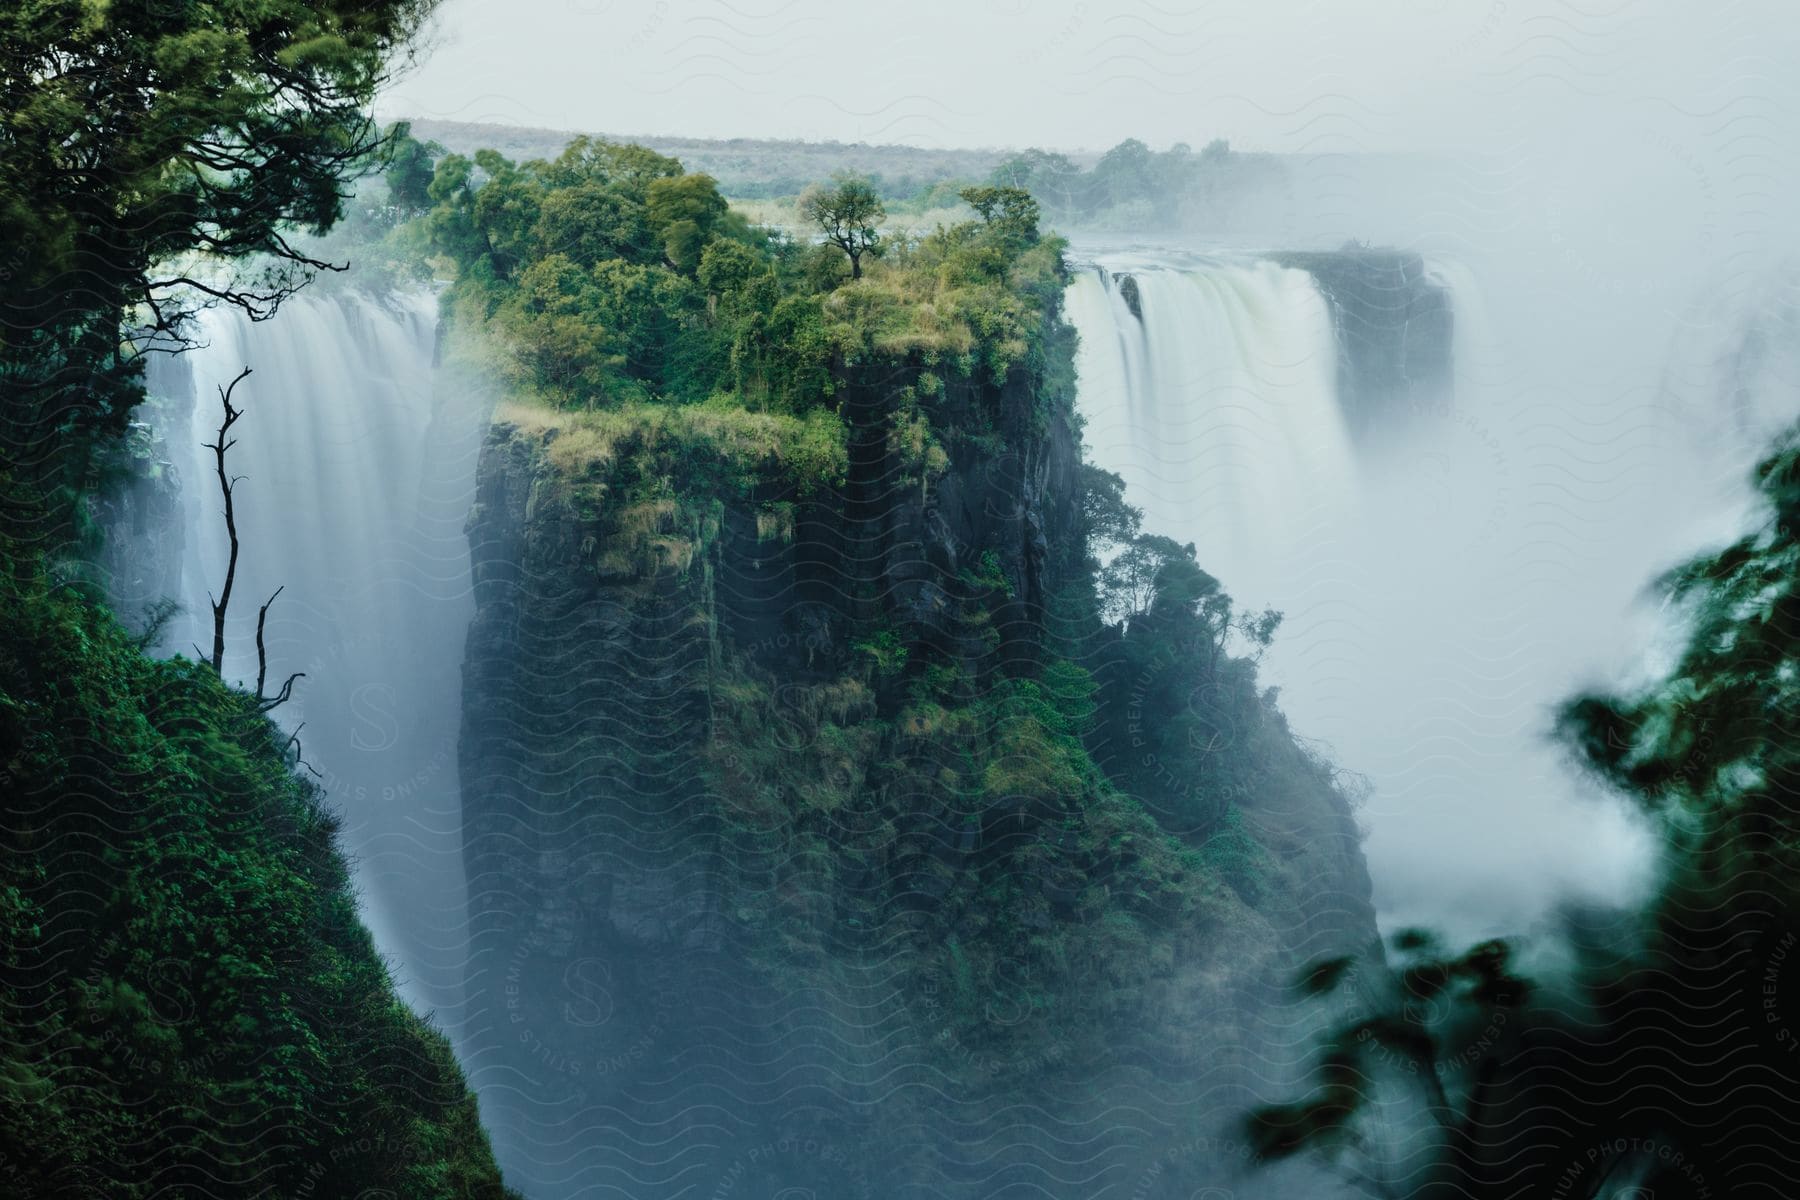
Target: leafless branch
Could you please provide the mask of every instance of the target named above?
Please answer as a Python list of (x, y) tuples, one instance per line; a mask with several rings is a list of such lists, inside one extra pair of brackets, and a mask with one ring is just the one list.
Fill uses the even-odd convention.
[(274, 696), (266, 698), (259, 697), (258, 709), (261, 713), (266, 713), (287, 702), (291, 697), (292, 687), (296, 680), (306, 677), (304, 672), (295, 672), (286, 679), (278, 692)]
[(302, 757), (299, 735), (306, 722), (301, 722), (293, 731), (283, 747), (284, 756), (288, 748), (292, 747), (294, 751), (293, 761), (295, 765), (304, 767), (316, 777), (322, 779), (323, 775)]
[(258, 663), (256, 695), (259, 702), (265, 700), (266, 664), (265, 631), (266, 617), (270, 607), (285, 587), (280, 585), (259, 610), (255, 639)]
[(218, 388), (222, 404), (223, 416), (215, 441), (209, 444), (214, 453), (216, 474), (221, 489), (229, 548), (228, 566), (222, 590), (218, 598), (211, 601), (214, 627), (213, 647), (210, 662), (215, 672), (222, 675), (226, 615), (235, 581), (235, 572), (239, 554), (239, 540), (236, 527), (233, 494), (235, 482), (226, 472), (226, 452), (237, 443), (235, 439), (227, 440), (228, 431), (243, 414), (243, 410), (233, 407), (232, 399), (236, 386), (253, 371), (247, 365), (229, 385)]

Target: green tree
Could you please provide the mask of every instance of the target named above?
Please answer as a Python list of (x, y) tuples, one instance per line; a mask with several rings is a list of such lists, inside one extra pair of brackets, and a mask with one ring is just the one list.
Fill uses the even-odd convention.
[[(119, 432), (140, 397), (143, 353), (183, 346), (196, 307), (225, 302), (262, 318), (315, 271), (328, 266), (294, 245), (290, 230), (324, 231), (341, 216), (345, 179), (375, 160), (386, 142), (366, 106), (433, 5), (432, 0), (201, 0), (180, 4), (27, 0), (0, 8), (0, 264), (7, 285), (0, 289), (0, 430), (16, 468), (43, 475), (83, 470), (83, 449), (97, 437)], [(219, 264), (255, 259), (270, 266), (250, 272), (185, 267), (195, 253)]]
[(644, 260), (655, 240), (643, 210), (623, 189), (602, 179), (589, 179), (567, 187), (553, 188), (543, 197), (536, 234), (539, 252), (563, 254), (589, 268), (609, 259)]
[(1069, 216), (1077, 215), (1082, 207), (1080, 202), (1084, 184), (1082, 171), (1065, 155), (1033, 148), (1022, 152), (1008, 159), (992, 172), (989, 181), (993, 186), (1025, 189), (1054, 211)]
[(1100, 584), (1103, 601), (1102, 612), (1111, 621), (1124, 621), (1149, 612), (1159, 596), (1159, 584), (1168, 569), (1194, 561), (1195, 548), (1192, 543), (1181, 545), (1162, 535), (1133, 535), (1100, 575)]
[[(708, 293), (734, 298), (746, 293), (754, 282), (767, 280), (773, 290), (777, 286), (766, 258), (743, 244), (732, 241), (718, 241), (706, 246), (697, 269), (697, 279)], [(773, 303), (776, 294), (772, 289), (757, 307)]]
[[(513, 381), (519, 385), (540, 385), (555, 394), (593, 404), (612, 393), (614, 379), (625, 373), (630, 347), (624, 330), (606, 319), (602, 289), (592, 274), (564, 255), (552, 254), (530, 264), (519, 273), (516, 305), (506, 310), (504, 323), (511, 336), (513, 359), (520, 369)], [(625, 270), (642, 270), (619, 263)]]
[(1107, 203), (1117, 205), (1145, 196), (1151, 187), (1156, 155), (1139, 139), (1127, 139), (1107, 151), (1093, 169), (1094, 184)]
[(697, 270), (704, 249), (728, 211), (728, 205), (717, 189), (716, 182), (710, 175), (696, 173), (654, 180), (647, 188), (647, 213), (652, 227), (661, 239), (668, 262), (680, 272), (691, 275)]
[(1127, 503), (1124, 494), (1125, 485), (1121, 476), (1085, 462), (1081, 469), (1082, 518), (1086, 544), (1096, 554), (1106, 552), (1131, 541), (1140, 531), (1143, 515), (1142, 510)]
[(472, 212), (475, 225), (481, 232), (494, 273), (501, 278), (509, 278), (540, 253), (536, 234), (544, 188), (534, 172), (521, 169), (496, 151), (484, 148), (474, 155), (474, 166), (485, 175), (485, 181), (473, 197)]
[(830, 186), (814, 185), (801, 195), (800, 212), (806, 220), (820, 229), (827, 241), (844, 252), (850, 261), (852, 279), (860, 279), (862, 256), (877, 251), (879, 243), (878, 226), (886, 217), (886, 210), (869, 180), (860, 177), (843, 176)]
[(444, 147), (435, 142), (422, 142), (411, 136), (410, 122), (398, 122), (388, 130), (390, 144), (385, 177), (389, 201), (403, 216), (414, 216), (430, 207), (431, 201), (429, 190), (434, 177), (434, 161), (444, 154)]
[(553, 188), (567, 187), (585, 180), (600, 180), (614, 185), (638, 204), (646, 203), (649, 186), (656, 180), (682, 175), (680, 161), (635, 144), (611, 142), (584, 136), (572, 140), (558, 157), (538, 170), (546, 186)]
[[(1304, 806), (1333, 795), (1337, 785), (1331, 770), (1294, 743), (1269, 691), (1258, 691), (1256, 667), (1281, 622), (1278, 612), (1239, 613), (1218, 579), (1197, 565), (1194, 545), (1136, 532), (1142, 514), (1122, 502), (1117, 475), (1090, 470), (1086, 482), (1083, 519), (1096, 546), (1117, 548), (1097, 578), (1101, 617), (1115, 624), (1115, 655), (1099, 673), (1105, 695), (1095, 747), (1110, 777), (1172, 829), (1234, 860), (1234, 885), (1250, 900), (1261, 887), (1257, 871), (1247, 869), (1258, 856), (1225, 852), (1249, 845), (1222, 827), (1237, 802), (1254, 792), (1260, 804)], [(1225, 839), (1217, 844), (1205, 840), (1215, 834)]]
[(981, 216), (983, 220), (1005, 238), (1021, 247), (1028, 246), (1037, 240), (1040, 206), (1027, 190), (1015, 187), (978, 186), (963, 189), (958, 195)]

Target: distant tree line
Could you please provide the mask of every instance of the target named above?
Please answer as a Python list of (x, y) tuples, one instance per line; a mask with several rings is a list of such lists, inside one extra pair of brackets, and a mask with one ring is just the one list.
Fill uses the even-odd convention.
[(990, 183), (1030, 190), (1054, 226), (1098, 225), (1142, 228), (1150, 226), (1174, 227), (1222, 217), (1236, 199), (1259, 188), (1281, 185), (1285, 177), (1278, 160), (1268, 155), (1235, 153), (1224, 139), (1215, 139), (1197, 152), (1184, 142), (1157, 152), (1138, 139), (1126, 139), (1105, 152), (1090, 168), (1083, 168), (1065, 154), (1031, 148), (1007, 159), (991, 174)]

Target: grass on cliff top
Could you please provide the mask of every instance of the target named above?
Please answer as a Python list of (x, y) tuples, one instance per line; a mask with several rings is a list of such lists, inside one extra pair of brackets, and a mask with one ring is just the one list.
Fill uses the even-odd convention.
[(1064, 281), (1062, 239), (1049, 237), (1013, 245), (978, 221), (939, 228), (923, 238), (898, 237), (868, 266), (862, 279), (841, 285), (822, 297), (822, 311), (835, 343), (852, 360), (860, 353), (880, 357), (920, 354), (928, 363), (943, 361), (969, 377), (984, 369), (995, 382), (1001, 382), (1012, 367), (1026, 361), (1044, 328), (1043, 316), (1055, 303)]
[(676, 483), (687, 483), (686, 473), (710, 477), (721, 475), (740, 490), (780, 478), (792, 484), (801, 495), (843, 483), (848, 464), (844, 426), (835, 411), (814, 408), (803, 416), (746, 410), (726, 397), (699, 406), (632, 402), (613, 409), (571, 410), (532, 400), (511, 399), (497, 409), (494, 420), (544, 440), (546, 459), (561, 477), (574, 482), (611, 475), (621, 467), (656, 473), (677, 473)]
[[(729, 197), (730, 208), (758, 227), (780, 231), (791, 238), (808, 239), (814, 235), (814, 227), (800, 214), (798, 194), (765, 198)], [(922, 235), (939, 226), (946, 226), (971, 219), (972, 210), (960, 200), (948, 203), (902, 202), (888, 201), (888, 218), (882, 225), (883, 235), (915, 234)]]

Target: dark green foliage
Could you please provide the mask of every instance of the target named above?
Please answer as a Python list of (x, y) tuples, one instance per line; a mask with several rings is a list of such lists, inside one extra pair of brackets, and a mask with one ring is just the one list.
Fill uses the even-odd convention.
[[(1795, 816), (1800, 757), (1793, 734), (1800, 641), (1800, 445), (1791, 434), (1756, 472), (1765, 507), (1758, 528), (1735, 543), (1670, 573), (1661, 586), (1688, 626), (1684, 650), (1661, 680), (1628, 696), (1582, 695), (1563, 708), (1560, 732), (1599, 779), (1639, 805), (1665, 842), (1661, 888), (1643, 913), (1571, 913), (1559, 944), (1550, 946), (1565, 964), (1522, 975), (1511, 942), (1489, 942), (1454, 956), (1423, 934), (1408, 938), (1389, 1001), (1331, 1037), (1319, 1086), (1309, 1098), (1259, 1113), (1253, 1124), (1269, 1156), (1319, 1148), (1362, 1177), (1384, 1177), (1386, 1195), (1465, 1197), (1782, 1196), (1791, 1192), (1792, 1148), (1799, 1140), (1800, 956), (1800, 825)], [(1403, 1171), (1374, 1169), (1367, 1153), (1372, 1108), (1397, 1075), (1415, 1082), (1431, 1106), (1427, 1148)]]
[[(0, 282), (0, 440), (20, 479), (41, 489), (81, 487), (94, 440), (119, 434), (141, 393), (142, 356), (153, 342), (165, 349), (186, 337), (186, 317), (199, 302), (232, 303), (264, 315), (315, 266), (288, 241), (294, 227), (322, 232), (340, 216), (342, 181), (377, 155), (385, 140), (365, 111), (390, 62), (432, 7), (430, 0), (295, 3), (290, 0), (210, 0), (184, 4), (23, 0), (0, 9)], [(214, 272), (192, 279), (178, 263), (196, 251), (228, 264), (255, 256), (270, 266), (251, 277)]]
[(372, 1187), (409, 1197), (500, 1198), (504, 1195), (470, 1096), (443, 1037), (403, 1006), (357, 914), (345, 863), (333, 844), (337, 821), (314, 788), (295, 774), (281, 736), (248, 696), (225, 687), (204, 665), (147, 659), (103, 610), (50, 588), (30, 560), (6, 554), (0, 566), (0, 760), (8, 801), (0, 854), (0, 1196), (359, 1195)]
[(445, 153), (444, 148), (435, 142), (421, 142), (411, 136), (410, 122), (399, 122), (388, 130), (389, 149), (385, 159), (387, 165), (385, 175), (388, 202), (401, 215), (412, 216), (422, 212), (432, 203), (429, 192), (434, 173), (434, 161)]
[[(1197, 565), (1194, 546), (1136, 532), (1138, 515), (1118, 498), (1115, 475), (1092, 474), (1085, 519), (1119, 550), (1098, 576), (1101, 613), (1122, 625), (1118, 655), (1105, 673), (1105, 715), (1096, 741), (1112, 774), (1169, 825), (1192, 837), (1207, 837), (1236, 804), (1252, 801), (1280, 807), (1301, 796), (1335, 793), (1332, 768), (1295, 742), (1271, 695), (1258, 691), (1255, 664), (1280, 624), (1280, 613), (1239, 614), (1218, 580)], [(1227, 831), (1219, 833), (1215, 851), (1232, 855), (1233, 878), (1252, 888), (1254, 852)]]
[[(883, 955), (902, 953), (915, 989), (909, 999), (946, 1039), (980, 1060), (1043, 1066), (1045, 1054), (1084, 1061), (1105, 1058), (1107, 1030), (1149, 1004), (1153, 983), (1173, 968), (1176, 939), (1214, 904), (1201, 862), (1102, 777), (1080, 741), (1093, 713), (1093, 681), (1073, 663), (1050, 661), (1037, 679), (996, 678), (983, 685), (946, 669), (924, 671), (912, 699), (886, 715), (873, 692), (915, 656), (885, 629), (853, 646), (862, 674), (802, 688), (787, 684), (785, 704), (775, 705), (770, 681), (747, 671), (716, 682), (707, 779), (725, 817), (727, 856), (743, 873), (735, 917), (766, 937), (770, 970), (830, 978), (830, 954), (872, 929), (883, 937)], [(784, 737), (803, 736), (810, 750), (797, 761), (770, 729), (770, 713), (779, 713)], [(951, 1062), (947, 1069), (982, 1073), (976, 1062)]]

